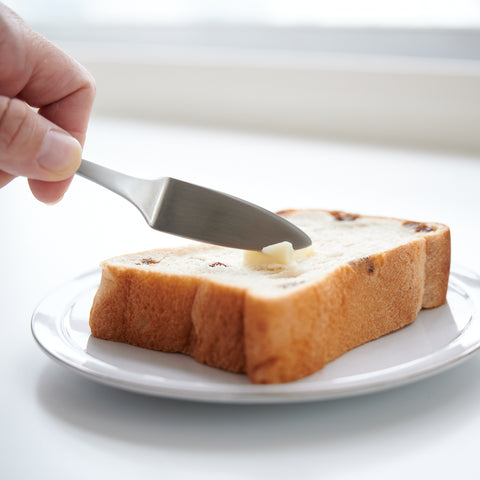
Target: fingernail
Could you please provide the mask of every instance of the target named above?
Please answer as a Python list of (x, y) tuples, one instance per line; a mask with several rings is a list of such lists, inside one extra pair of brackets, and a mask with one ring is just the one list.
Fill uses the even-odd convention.
[(80, 144), (74, 137), (56, 130), (49, 130), (45, 136), (37, 159), (38, 164), (47, 170), (60, 172), (72, 170), (72, 174), (81, 162), (82, 149)]

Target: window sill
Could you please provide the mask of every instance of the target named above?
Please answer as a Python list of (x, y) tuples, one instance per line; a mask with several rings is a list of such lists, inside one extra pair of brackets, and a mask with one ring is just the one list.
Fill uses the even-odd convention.
[(269, 132), (411, 147), (457, 151), (476, 155), (480, 153), (480, 137), (477, 132), (480, 121), (480, 59), (465, 59), (457, 52), (449, 58), (394, 55), (376, 54), (314, 51), (297, 48), (250, 48), (244, 43), (223, 42), (223, 47), (213, 47), (207, 43), (175, 42), (166, 38), (163, 44), (157, 37), (137, 42), (127, 35), (123, 40), (108, 41), (108, 36), (95, 42), (76, 42), (68, 39), (61, 45), (87, 67), (97, 79), (96, 113), (165, 122)]

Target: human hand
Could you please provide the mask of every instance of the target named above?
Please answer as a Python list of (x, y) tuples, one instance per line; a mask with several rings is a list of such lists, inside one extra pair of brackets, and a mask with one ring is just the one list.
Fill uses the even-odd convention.
[(92, 77), (85, 69), (66, 54), (31, 29), (12, 11), (0, 2), (0, 189), (16, 176), (28, 177), (31, 191), (42, 202), (53, 203), (61, 199), (81, 161), (81, 153), (86, 133), (88, 121), (95, 94), (95, 85)]

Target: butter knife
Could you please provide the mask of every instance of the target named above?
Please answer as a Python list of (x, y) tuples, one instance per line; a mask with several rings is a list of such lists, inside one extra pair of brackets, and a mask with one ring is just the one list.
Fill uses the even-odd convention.
[(96, 183), (123, 197), (137, 207), (151, 227), (160, 231), (186, 238), (217, 245), (247, 250), (260, 250), (266, 246), (285, 241), (291, 242), (295, 250), (311, 246), (311, 239), (299, 228), (280, 216), (253, 204), (230, 195), (169, 177), (152, 180), (142, 179), (126, 175), (83, 159), (80, 167), (76, 173), (80, 176)]

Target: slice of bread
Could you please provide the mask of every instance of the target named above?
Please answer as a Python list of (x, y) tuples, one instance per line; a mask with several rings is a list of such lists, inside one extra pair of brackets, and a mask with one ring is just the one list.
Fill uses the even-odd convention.
[(163, 249), (113, 258), (102, 263), (102, 278), (91, 309), (90, 325), (93, 336), (166, 352), (182, 352), (207, 365), (246, 374), (253, 383), (276, 383), (293, 381), (316, 372), (329, 362), (355, 347), (394, 331), (414, 321), (420, 309), (436, 307), (445, 304), (450, 264), (450, 233), (448, 227), (437, 223), (424, 223), (317, 210), (292, 210), (279, 212), (304, 230), (313, 240), (312, 250), (298, 255), (291, 265), (246, 266), (243, 251), (200, 244), (174, 249)]

